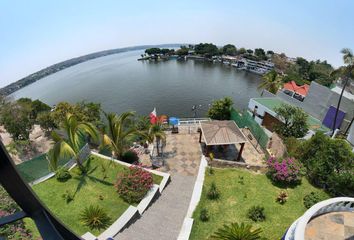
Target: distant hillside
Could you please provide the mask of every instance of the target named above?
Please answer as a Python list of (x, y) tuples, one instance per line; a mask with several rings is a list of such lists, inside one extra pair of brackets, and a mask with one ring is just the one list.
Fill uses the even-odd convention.
[(40, 79), (64, 69), (86, 61), (105, 56), (124, 52), (149, 48), (154, 47), (178, 47), (182, 44), (163, 44), (161, 45), (146, 45), (130, 47), (114, 49), (97, 52), (74, 58), (55, 64), (41, 70), (19, 80), (4, 87), (0, 89), (0, 95), (9, 95), (14, 92), (18, 90), (39, 80)]

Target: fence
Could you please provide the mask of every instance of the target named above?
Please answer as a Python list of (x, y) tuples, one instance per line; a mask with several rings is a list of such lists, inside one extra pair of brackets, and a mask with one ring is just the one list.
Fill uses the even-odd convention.
[(239, 127), (241, 128), (245, 128), (245, 127), (249, 128), (253, 135), (256, 139), (259, 145), (264, 149), (266, 150), (269, 139), (268, 135), (265, 132), (262, 128), (252, 117), (245, 109), (241, 114), (238, 112), (233, 108), (232, 107), (231, 114), (231, 120), (234, 120)]

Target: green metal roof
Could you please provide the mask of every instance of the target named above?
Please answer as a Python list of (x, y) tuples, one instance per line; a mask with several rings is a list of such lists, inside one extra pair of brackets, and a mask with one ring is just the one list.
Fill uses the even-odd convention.
[[(254, 98), (252, 99), (270, 110), (275, 113), (275, 108), (279, 107), (283, 104), (289, 104), (277, 98)], [(330, 129), (323, 125), (320, 120), (308, 114), (308, 124), (310, 129), (315, 131), (319, 131), (326, 132), (330, 131)]]

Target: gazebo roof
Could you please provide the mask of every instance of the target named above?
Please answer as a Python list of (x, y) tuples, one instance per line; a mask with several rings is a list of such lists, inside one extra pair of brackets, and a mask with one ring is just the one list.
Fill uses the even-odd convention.
[(239, 143), (243, 143), (247, 142), (247, 139), (242, 132), (238, 127), (234, 121), (212, 121), (208, 122), (201, 122), (200, 125), (204, 140), (205, 144), (208, 145), (226, 145)]

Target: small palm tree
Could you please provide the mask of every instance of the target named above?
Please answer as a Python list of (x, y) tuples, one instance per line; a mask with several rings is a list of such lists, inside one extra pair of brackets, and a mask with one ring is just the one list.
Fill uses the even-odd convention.
[(58, 160), (61, 158), (70, 158), (74, 157), (78, 166), (81, 170), (85, 170), (79, 158), (78, 154), (81, 149), (87, 141), (87, 136), (91, 137), (93, 141), (98, 141), (98, 135), (96, 127), (90, 123), (83, 122), (79, 122), (73, 115), (67, 114), (60, 128), (64, 131), (64, 136), (62, 136), (55, 131), (52, 132), (52, 137), (55, 143), (52, 150), (49, 153), (50, 165), (53, 171), (58, 165)]
[(149, 131), (141, 132), (141, 134), (149, 143), (153, 143), (155, 139), (156, 144), (157, 152), (158, 157), (160, 154), (160, 147), (162, 143), (163, 145), (166, 139), (166, 135), (164, 131), (164, 129), (161, 122), (159, 121), (155, 124), (150, 125), (150, 126), (148, 130)]
[(261, 84), (257, 87), (260, 89), (264, 89), (274, 94), (276, 94), (279, 89), (281, 88), (282, 84), (282, 76), (278, 74), (274, 69), (263, 76), (263, 80)]
[(132, 123), (132, 119), (134, 115), (134, 112), (125, 112), (118, 116), (114, 113), (107, 113), (109, 114), (104, 113), (108, 121), (107, 126), (107, 130), (106, 128), (107, 133), (103, 133), (102, 142), (101, 148), (109, 147), (112, 150), (115, 157), (121, 158), (124, 152), (129, 145), (129, 139), (139, 133), (138, 132), (135, 127)]
[(337, 118), (341, 102), (344, 92), (345, 89), (354, 74), (354, 56), (352, 50), (348, 48), (345, 48), (340, 51), (343, 55), (343, 61), (346, 66), (343, 66), (335, 70), (331, 73), (332, 76), (336, 78), (340, 78), (345, 81), (344, 82), (340, 96), (338, 102), (334, 119), (332, 129), (332, 134), (334, 134), (334, 130), (335, 131)]
[(221, 228), (220, 228), (212, 235), (212, 239), (227, 240), (261, 240), (266, 238), (261, 237), (260, 234), (262, 230), (258, 228), (259, 229), (252, 230), (252, 225), (241, 223), (242, 224), (234, 223), (229, 224), (231, 225), (226, 225), (226, 224)]

